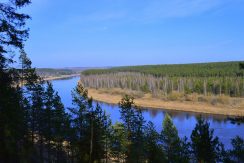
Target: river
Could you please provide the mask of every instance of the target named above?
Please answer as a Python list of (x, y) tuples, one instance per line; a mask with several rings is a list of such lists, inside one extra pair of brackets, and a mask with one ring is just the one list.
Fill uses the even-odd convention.
[[(146, 121), (152, 121), (154, 124), (158, 132), (160, 132), (162, 128), (162, 122), (164, 118), (165, 113), (171, 115), (173, 121), (178, 130), (179, 136), (182, 137), (186, 136), (190, 138), (191, 133), (195, 126), (197, 117), (199, 114), (190, 113), (184, 112), (171, 111), (167, 111), (160, 109), (143, 109), (143, 115)], [(204, 114), (206, 115), (201, 115), (210, 123), (210, 127), (214, 130), (214, 135), (219, 137), (220, 141), (224, 144), (226, 148), (231, 148), (231, 139), (238, 135), (244, 138), (244, 123), (234, 123), (227, 119), (227, 117), (225, 116), (208, 115)], [(74, 89), (77, 84), (79, 77), (75, 77), (67, 79), (60, 80), (56, 80), (52, 81), (54, 87), (61, 97), (62, 101), (66, 107), (72, 107), (72, 100), (71, 93), (72, 89)], [(106, 109), (106, 113), (110, 115), (112, 123), (119, 122), (120, 120), (120, 114), (119, 110), (118, 105), (111, 105), (103, 103), (99, 103), (105, 111)]]

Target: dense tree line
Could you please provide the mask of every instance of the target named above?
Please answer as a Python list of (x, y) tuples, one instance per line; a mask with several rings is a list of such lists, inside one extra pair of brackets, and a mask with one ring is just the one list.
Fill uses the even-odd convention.
[(66, 75), (70, 75), (75, 74), (80, 72), (78, 71), (77, 71), (70, 69), (59, 69), (43, 68), (40, 68), (36, 69), (37, 74), (43, 77), (57, 76)]
[(215, 63), (184, 64), (168, 65), (154, 65), (140, 66), (118, 67), (107, 69), (101, 69), (87, 70), (81, 73), (81, 80), (83, 84), (87, 87), (96, 88), (117, 88), (137, 90), (145, 92), (150, 92), (154, 95), (167, 95), (175, 91), (179, 93), (187, 94), (196, 93), (206, 95), (225, 95), (233, 97), (244, 97), (244, 73), (243, 69), (244, 62), (217, 62)]
[(169, 94), (173, 92), (178, 92), (184, 94), (189, 94), (196, 93), (206, 95), (225, 95), (233, 97), (244, 97), (244, 77), (156, 77), (152, 75), (139, 73), (135, 72), (118, 72), (116, 73), (111, 73), (88, 75), (81, 75), (81, 81), (85, 87), (90, 88), (118, 88), (142, 91), (146, 93), (149, 92), (156, 96), (157, 95), (163, 95), (167, 96)]
[[(112, 125), (109, 117), (98, 104), (94, 107), (92, 98), (89, 98), (87, 90), (80, 84), (72, 91), (73, 103), (73, 107), (66, 109), (62, 103), (58, 94), (53, 88), (52, 84), (48, 82), (44, 82), (37, 74), (25, 52), (23, 43), (28, 36), (28, 29), (25, 29), (25, 22), (30, 16), (19, 13), (19, 9), (24, 6), (29, 4), (30, 0), (11, 0), (0, 4), (0, 80), (0, 163), (37, 162), (37, 163), (50, 162), (92, 163), (99, 162), (127, 162), (131, 163), (138, 162), (233, 162), (244, 162), (244, 143), (242, 138), (237, 137), (232, 140), (233, 149), (229, 151), (224, 149), (223, 145), (219, 142), (218, 138), (213, 136), (213, 130), (209, 129), (209, 124), (200, 117), (191, 137), (191, 141), (179, 138), (178, 133), (171, 119), (167, 114), (164, 120), (162, 132), (158, 133), (151, 122), (145, 122), (140, 109), (136, 107), (132, 97), (126, 95), (119, 103), (122, 122)], [(19, 50), (19, 58), (20, 68), (13, 68), (14, 59), (10, 54), (14, 53), (18, 54)]]
[(139, 73), (152, 75), (158, 77), (238, 77), (243, 77), (244, 73), (241, 69), (243, 67), (244, 61), (239, 61), (234, 62), (222, 62), (208, 63), (186, 64), (180, 64), (158, 65), (153, 65), (137, 66), (117, 67), (106, 69), (99, 69), (87, 70), (82, 73), (85, 75), (102, 74), (122, 72), (139, 72)]

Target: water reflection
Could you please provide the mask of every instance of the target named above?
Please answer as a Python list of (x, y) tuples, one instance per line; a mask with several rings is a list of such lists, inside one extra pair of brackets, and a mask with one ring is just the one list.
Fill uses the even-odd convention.
[[(179, 136), (182, 137), (186, 136), (190, 138), (191, 133), (195, 126), (197, 121), (197, 117), (202, 114), (197, 113), (188, 112), (174, 111), (165, 110), (159, 109), (150, 109), (142, 108), (143, 116), (146, 121), (152, 121), (155, 125), (157, 131), (160, 132), (162, 128), (162, 124), (165, 114), (167, 113), (171, 116), (174, 123), (178, 130)], [(201, 116), (205, 119), (210, 123), (210, 127), (214, 129), (214, 134), (220, 138), (221, 142), (224, 143), (226, 148), (231, 148), (231, 139), (238, 135), (244, 138), (244, 125), (243, 121), (236, 122), (236, 120), (230, 119), (226, 116), (205, 114)], [(54, 88), (58, 91), (63, 103), (64, 103), (65, 107), (72, 107), (72, 102), (71, 91), (77, 84), (79, 77), (74, 77), (74, 78), (63, 80), (58, 80), (52, 81)], [(112, 122), (114, 123), (118, 121), (120, 122), (120, 113), (118, 105), (113, 105), (99, 102), (101, 106), (106, 112), (106, 113), (110, 115)], [(96, 104), (96, 102), (93, 103)]]
[[(197, 120), (198, 117), (201, 116), (210, 123), (210, 127), (214, 130), (214, 134), (219, 137), (221, 141), (225, 144), (226, 148), (230, 148), (231, 146), (231, 139), (238, 135), (244, 138), (244, 124), (243, 122), (239, 122), (239, 124), (235, 123), (232, 123), (235, 121), (231, 121), (227, 116), (218, 115), (204, 114), (189, 112), (173, 111), (169, 110), (155, 109), (151, 109), (141, 108), (144, 119), (148, 122), (148, 121), (152, 121), (154, 124), (158, 132), (161, 132), (162, 128), (162, 124), (165, 114), (167, 113), (171, 116), (174, 123), (178, 130), (179, 136), (182, 137), (186, 136), (190, 138), (191, 133), (194, 128), (196, 124)], [(113, 123), (117, 122), (118, 120), (120, 123), (120, 114), (118, 105), (113, 105), (100, 102), (99, 103), (106, 112), (109, 113)]]

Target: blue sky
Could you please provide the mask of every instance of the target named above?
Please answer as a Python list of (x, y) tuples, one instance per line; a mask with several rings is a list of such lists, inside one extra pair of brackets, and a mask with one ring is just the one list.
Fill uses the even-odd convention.
[(73, 67), (75, 66), (84, 67), (118, 66), (125, 65), (160, 64), (204, 62), (244, 60), (244, 0), (74, 0), (70, 1), (66, 0), (33, 0), (33, 3), (24, 10), (31, 15), (32, 20), (28, 22), (30, 29), (30, 37), (26, 44), (26, 50), (36, 67)]

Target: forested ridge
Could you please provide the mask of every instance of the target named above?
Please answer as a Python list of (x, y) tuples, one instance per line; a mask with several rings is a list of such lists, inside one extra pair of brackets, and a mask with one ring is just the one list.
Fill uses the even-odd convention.
[(38, 75), (43, 76), (52, 76), (56, 75), (54, 76), (63, 75), (69, 75), (77, 73), (77, 72), (74, 71), (70, 69), (59, 69), (43, 68), (39, 68), (37, 69), (36, 70)]
[(80, 74), (83, 70), (82, 69), (74, 68), (37, 68), (36, 71), (38, 75), (44, 78), (55, 77), (67, 76), (72, 75)]
[(195, 93), (206, 96), (209, 95), (224, 95), (234, 97), (244, 97), (244, 71), (242, 67), (243, 62), (220, 62), (218, 63), (210, 63), (192, 64), (170, 65), (139, 66), (123, 67), (118, 67), (109, 69), (97, 70), (89, 70), (82, 72), (81, 77), (81, 81), (85, 87), (96, 88), (116, 88), (129, 89), (141, 91), (146, 93), (149, 92), (155, 96), (162, 95), (167, 96), (175, 92), (183, 94), (183, 95)]
[[(121, 123), (111, 124), (110, 118), (102, 108), (98, 104), (94, 107), (92, 98), (89, 98), (87, 90), (79, 83), (72, 92), (72, 99), (73, 105), (69, 108), (65, 108), (58, 93), (53, 88), (52, 84), (43, 80), (38, 75), (24, 49), (24, 42), (28, 37), (29, 30), (26, 27), (26, 22), (30, 17), (20, 12), (20, 8), (30, 4), (30, 0), (10, 0), (0, 4), (0, 117), (0, 163), (48, 163), (52, 162), (63, 163), (82, 163), (117, 162), (140, 163), (146, 162), (153, 163), (210, 162), (244, 162), (244, 139), (238, 136), (232, 139), (232, 144), (233, 148), (229, 150), (225, 149), (223, 144), (214, 136), (214, 132), (210, 127), (209, 123), (200, 117), (191, 135), (189, 141), (187, 138), (179, 139), (178, 132), (169, 115), (166, 115), (162, 124), (163, 128), (161, 132), (157, 132), (152, 122), (145, 122), (140, 109), (135, 105), (133, 97), (127, 95), (119, 101)], [(20, 67), (16, 68), (14, 63), (18, 63)], [(17, 57), (12, 57), (13, 51)]]
[(206, 63), (184, 64), (179, 64), (157, 65), (151, 65), (137, 66), (133, 66), (117, 67), (106, 69), (99, 69), (87, 70), (83, 72), (81, 73), (85, 75), (102, 74), (110, 73), (125, 72), (140, 72), (140, 73), (152, 75), (156, 77), (235, 77), (239, 76), (242, 77), (244, 76), (244, 72), (240, 68), (244, 61), (233, 61), (231, 62), (220, 62)]

